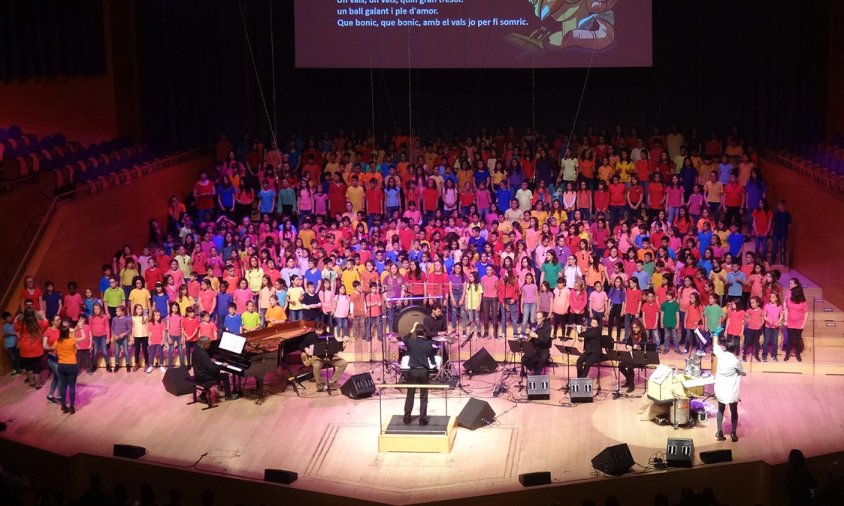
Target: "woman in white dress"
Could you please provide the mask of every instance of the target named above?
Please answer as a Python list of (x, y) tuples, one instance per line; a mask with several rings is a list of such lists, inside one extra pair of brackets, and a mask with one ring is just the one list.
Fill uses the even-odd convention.
[(725, 344), (726, 351), (719, 346), (718, 335), (719, 331), (715, 331), (712, 335), (714, 340), (713, 345), (713, 353), (717, 358), (717, 369), (714, 386), (715, 397), (718, 403), (717, 426), (716, 438), (720, 441), (726, 440), (723, 434), (723, 419), (726, 405), (730, 406), (732, 432), (731, 437), (733, 442), (738, 441), (737, 433), (738, 417), (737, 405), (739, 400), (740, 382), (741, 376), (745, 376), (740, 359), (735, 354), (737, 350), (737, 344), (732, 340), (727, 340)]

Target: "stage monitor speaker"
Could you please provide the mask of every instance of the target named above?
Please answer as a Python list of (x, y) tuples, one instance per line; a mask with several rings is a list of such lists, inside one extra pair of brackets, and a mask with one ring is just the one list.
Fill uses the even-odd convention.
[(187, 367), (182, 366), (180, 367), (167, 369), (162, 380), (165, 390), (172, 395), (179, 396), (192, 393), (194, 389), (194, 385), (187, 379), (189, 375)]
[(593, 385), (593, 380), (590, 378), (571, 378), (569, 386), (569, 394), (572, 403), (586, 403), (593, 402), (594, 398)]
[(666, 457), (666, 462), (669, 467), (685, 467), (689, 468), (693, 466), (694, 456), (694, 444), (692, 439), (682, 439), (668, 438), (667, 442)]
[(528, 487), (546, 485), (551, 483), (551, 473), (546, 471), (547, 472), (536, 472), (520, 474), (518, 477), (520, 484), (524, 487)]
[(113, 444), (113, 456), (131, 459), (137, 459), (147, 454), (145, 447), (122, 444)]
[(469, 375), (487, 374), (495, 372), (497, 368), (497, 363), (485, 348), (482, 348), (474, 354), (474, 355), (464, 362), (463, 367)]
[(354, 399), (371, 397), (375, 393), (376, 388), (370, 373), (362, 373), (354, 375), (342, 385), (340, 389), (342, 394)]
[(701, 461), (707, 464), (730, 462), (732, 461), (732, 451), (728, 449), (723, 450), (715, 450), (711, 451), (701, 452), (699, 456)]
[(528, 400), (545, 400), (550, 399), (550, 380), (548, 375), (527, 375), (527, 394)]
[(291, 471), (276, 469), (265, 469), (264, 474), (264, 480), (270, 482), (279, 483), (288, 485), (294, 482), (298, 479), (298, 473)]
[(593, 468), (603, 473), (614, 476), (620, 476), (627, 473), (634, 463), (634, 460), (627, 444), (621, 444), (608, 447), (591, 460)]
[(488, 402), (474, 398), (470, 398), (459, 414), (457, 420), (457, 425), (468, 429), (473, 430), (489, 425), (494, 421), (496, 415), (494, 411), (491, 407)]

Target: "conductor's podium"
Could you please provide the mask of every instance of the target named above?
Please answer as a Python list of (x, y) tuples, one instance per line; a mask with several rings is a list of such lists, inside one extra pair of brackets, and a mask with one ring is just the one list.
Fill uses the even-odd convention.
[[(449, 386), (437, 384), (419, 385), (400, 384), (394, 385), (379, 385), (379, 389), (390, 388), (426, 388), (430, 390), (444, 390), (445, 394), (446, 408), (446, 416), (428, 416), (428, 425), (419, 425), (419, 416), (413, 416), (410, 424), (404, 424), (403, 415), (394, 415), (387, 417), (380, 416), (381, 424), (378, 442), (378, 452), (444, 453), (450, 453), (453, 446), (457, 430), (457, 422), (456, 417), (447, 415), (447, 394)], [(384, 396), (379, 394), (379, 412), (381, 409), (381, 400)]]

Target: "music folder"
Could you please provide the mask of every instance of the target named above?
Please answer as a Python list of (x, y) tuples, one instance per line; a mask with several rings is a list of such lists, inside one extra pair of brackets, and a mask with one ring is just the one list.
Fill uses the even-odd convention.
[(326, 356), (331, 357), (343, 351), (343, 343), (335, 340), (336, 339), (329, 339), (325, 340), (321, 340), (314, 345), (313, 353), (312, 356), (321, 358)]

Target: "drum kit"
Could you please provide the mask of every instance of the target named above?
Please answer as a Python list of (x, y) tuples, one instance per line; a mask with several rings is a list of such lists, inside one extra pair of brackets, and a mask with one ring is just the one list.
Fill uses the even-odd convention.
[[(424, 306), (412, 305), (404, 308), (398, 313), (392, 325), (392, 333), (385, 334), (385, 353), (384, 360), (387, 372), (394, 374), (397, 381), (401, 381), (410, 369), (409, 362), (410, 358), (407, 354), (407, 349), (403, 340), (417, 322), (421, 324), (426, 316), (430, 315), (430, 309)], [(454, 377), (453, 364), (449, 357), (449, 346), (457, 342), (457, 336), (453, 334), (437, 335), (431, 339), (435, 344), (436, 354), (429, 358), (428, 369), (431, 376), (431, 381), (438, 382), (449, 382)], [(395, 343), (396, 349), (395, 355), (389, 348), (392, 343)]]

